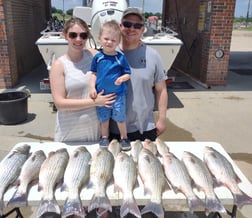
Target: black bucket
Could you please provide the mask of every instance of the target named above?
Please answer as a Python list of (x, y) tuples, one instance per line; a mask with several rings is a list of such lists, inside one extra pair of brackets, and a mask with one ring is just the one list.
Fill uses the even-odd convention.
[(13, 92), (8, 92), (0, 93), (0, 123), (9, 125), (12, 124), (17, 124), (22, 122), (26, 120), (28, 116), (28, 110), (27, 99), (30, 95), (28, 93), (20, 91), (11, 91)]

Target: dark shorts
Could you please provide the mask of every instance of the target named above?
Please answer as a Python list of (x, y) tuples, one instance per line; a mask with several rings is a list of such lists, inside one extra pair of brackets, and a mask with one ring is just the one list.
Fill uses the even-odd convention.
[[(156, 128), (148, 131), (143, 132), (143, 134), (142, 134), (138, 131), (126, 134), (128, 135), (128, 139), (131, 141), (139, 140), (144, 141), (146, 139), (148, 139), (152, 141), (155, 141), (157, 137), (157, 133)], [(120, 135), (118, 134), (110, 133), (110, 140), (115, 139), (120, 140)]]

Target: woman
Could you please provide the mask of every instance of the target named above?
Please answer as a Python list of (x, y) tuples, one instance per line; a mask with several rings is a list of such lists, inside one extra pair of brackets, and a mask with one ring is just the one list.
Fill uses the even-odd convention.
[(105, 106), (109, 107), (114, 101), (115, 95), (113, 94), (103, 95), (103, 92), (98, 93), (97, 99), (90, 99), (89, 94), (90, 66), (93, 56), (97, 51), (91, 48), (87, 49), (85, 48), (86, 42), (90, 35), (89, 29), (86, 23), (82, 20), (72, 16), (65, 24), (63, 32), (65, 38), (68, 42), (68, 48), (67, 53), (57, 59), (53, 64), (50, 73), (50, 82), (51, 90), (54, 102), (57, 109), (56, 123), (54, 140), (62, 142), (76, 142), (80, 141), (89, 142), (93, 142), (98, 141), (100, 134), (100, 129), (95, 107), (98, 106)]

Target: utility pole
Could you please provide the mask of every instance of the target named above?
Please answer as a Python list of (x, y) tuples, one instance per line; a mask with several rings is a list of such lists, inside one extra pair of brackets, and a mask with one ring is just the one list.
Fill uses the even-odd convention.
[(64, 0), (63, 1), (63, 23), (65, 23), (65, 4)]
[(248, 2), (247, 14), (246, 19), (246, 29), (248, 26), (249, 16), (250, 4), (250, 0)]
[(145, 6), (144, 0), (142, 0), (142, 12), (144, 15), (144, 4)]
[(85, 0), (82, 1), (82, 6), (87, 6), (87, 1)]

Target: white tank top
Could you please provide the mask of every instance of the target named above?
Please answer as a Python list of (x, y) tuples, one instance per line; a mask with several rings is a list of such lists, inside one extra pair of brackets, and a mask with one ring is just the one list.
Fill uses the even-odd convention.
[[(100, 132), (99, 123), (96, 112), (96, 108), (94, 106), (93, 108), (85, 109), (77, 111), (57, 111), (56, 121), (55, 136), (54, 140), (61, 142), (97, 142), (100, 136)], [(91, 53), (87, 50), (83, 50), (84, 56), (79, 62), (75, 63), (67, 59), (65, 55), (60, 57), (59, 60), (63, 63), (64, 67), (65, 81), (65, 85), (67, 94), (67, 98), (72, 98), (76, 99), (83, 98), (89, 98), (90, 67), (91, 61), (93, 57)]]

